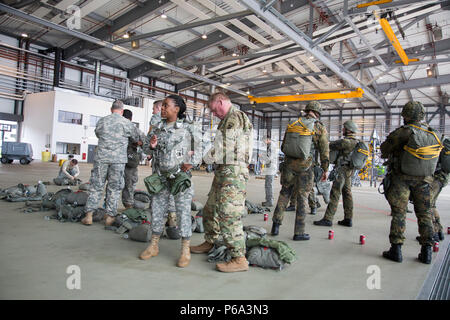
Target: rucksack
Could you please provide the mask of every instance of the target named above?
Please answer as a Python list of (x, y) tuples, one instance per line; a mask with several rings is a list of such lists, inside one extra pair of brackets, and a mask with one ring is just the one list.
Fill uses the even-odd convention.
[(413, 176), (431, 176), (434, 174), (439, 158), (439, 156), (443, 147), (441, 142), (438, 136), (438, 132), (429, 127), (426, 129), (409, 123), (408, 127), (414, 132), (410, 136), (407, 144), (403, 147), (404, 151), (401, 158), (401, 171), (405, 174)]
[(284, 261), (280, 259), (279, 255), (276, 250), (268, 247), (260, 246), (255, 246), (250, 249), (246, 254), (248, 262), (250, 266), (258, 266), (264, 268), (278, 269), (281, 270), (286, 266)]
[(439, 160), (442, 171), (447, 172), (445, 173), (450, 173), (450, 138), (446, 137), (445, 136), (442, 141), (443, 148), (440, 154), (440, 160)]
[(366, 161), (369, 156), (369, 148), (367, 144), (363, 141), (359, 141), (353, 150), (350, 155), (350, 162), (352, 167), (359, 170), (363, 168), (365, 165)]
[(310, 119), (301, 117), (300, 118), (288, 126), (285, 134), (285, 138), (282, 145), (282, 152), (287, 156), (304, 160), (309, 158), (312, 154), (312, 137), (315, 133), (314, 130), (314, 126), (317, 119), (311, 118)]

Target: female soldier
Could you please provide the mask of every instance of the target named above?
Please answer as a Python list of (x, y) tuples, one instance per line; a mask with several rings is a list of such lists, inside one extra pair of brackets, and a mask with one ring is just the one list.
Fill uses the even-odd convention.
[[(179, 95), (171, 95), (164, 99), (161, 111), (161, 117), (164, 118), (148, 135), (143, 147), (145, 153), (151, 155), (154, 160), (153, 173), (158, 175), (163, 187), (161, 191), (153, 195), (152, 204), (152, 237), (150, 245), (140, 254), (140, 259), (145, 260), (158, 255), (159, 250), (158, 243), (166, 221), (170, 193), (174, 191), (174, 183), (182, 181), (190, 180), (191, 176), (189, 172), (193, 165), (199, 163), (201, 153), (192, 152), (192, 140), (194, 136), (193, 125), (185, 120), (186, 104)], [(189, 246), (192, 233), (191, 226), (191, 204), (194, 191), (192, 186), (174, 195), (178, 225), (180, 229), (182, 238), (182, 251), (177, 266), (182, 267), (188, 266), (190, 261), (190, 251)]]

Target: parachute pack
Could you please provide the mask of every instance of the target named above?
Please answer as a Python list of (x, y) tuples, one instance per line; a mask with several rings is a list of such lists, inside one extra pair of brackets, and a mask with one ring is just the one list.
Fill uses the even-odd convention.
[(318, 120), (311, 118), (311, 119), (300, 117), (300, 118), (288, 126), (286, 132), (282, 147), (282, 152), (287, 156), (294, 158), (303, 159), (303, 160), (308, 158), (311, 156), (312, 144), (312, 136), (315, 134), (314, 129), (315, 122)]
[(353, 151), (351, 152), (350, 157), (350, 161), (353, 168), (359, 170), (363, 168), (369, 155), (369, 148), (367, 144), (363, 141), (359, 141), (356, 145)]

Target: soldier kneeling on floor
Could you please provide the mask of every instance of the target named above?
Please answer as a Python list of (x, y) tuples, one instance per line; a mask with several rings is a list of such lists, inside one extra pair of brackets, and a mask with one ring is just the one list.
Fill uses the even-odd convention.
[(78, 160), (74, 159), (69, 160), (71, 161), (64, 161), (60, 169), (58, 177), (53, 180), (55, 184), (60, 186), (65, 185), (78, 185), (81, 181), (81, 180), (77, 178), (80, 174), (80, 170), (78, 166)]

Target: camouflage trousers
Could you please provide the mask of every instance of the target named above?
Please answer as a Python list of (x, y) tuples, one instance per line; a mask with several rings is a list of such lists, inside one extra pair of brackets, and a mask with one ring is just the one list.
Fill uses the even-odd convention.
[(439, 232), (443, 231), (443, 228), (440, 222), (440, 216), (436, 207), (436, 202), (444, 186), (442, 182), (438, 179), (434, 179), (432, 184), (431, 185), (431, 207), (432, 219), (434, 230), (434, 232)]
[(313, 187), (310, 192), (308, 198), (308, 204), (311, 210), (312, 209), (317, 209), (318, 205), (318, 201), (319, 201), (317, 196), (316, 195), (314, 188), (314, 184), (313, 183)]
[(391, 244), (403, 244), (405, 239), (404, 234), (406, 223), (406, 211), (410, 195), (413, 202), (414, 208), (418, 223), (421, 245), (433, 245), (432, 237), (434, 233), (433, 228), (431, 210), (431, 185), (423, 180), (419, 180), (414, 178), (410, 178), (406, 176), (392, 175), (392, 180), (391, 185), (386, 192), (386, 197), (390, 205), (392, 218), (391, 223), (389, 239)]
[(215, 170), (215, 174), (210, 191), (208, 195), (208, 199), (203, 210), (203, 221), (205, 232), (205, 240), (210, 243), (214, 243), (221, 235), (232, 257), (240, 257), (245, 255), (245, 242), (242, 219), (242, 214), (245, 208), (246, 188), (248, 177), (248, 169), (244, 167), (229, 165), (227, 166), (220, 166)]
[(352, 177), (354, 173), (354, 170), (344, 166), (339, 168), (335, 179), (332, 185), (330, 196), (330, 201), (327, 206), (326, 213), (325, 211), (324, 219), (332, 221), (336, 212), (340, 197), (342, 192), (344, 215), (344, 219), (353, 219), (353, 202), (351, 189)]
[(105, 184), (108, 181), (106, 189), (106, 198), (105, 202), (106, 206), (106, 213), (111, 216), (116, 216), (117, 214), (118, 201), (124, 185), (124, 172), (125, 164), (114, 164), (98, 162), (94, 162), (94, 165), (91, 171), (89, 195), (85, 208), (85, 212), (92, 212), (98, 208), (98, 204), (102, 197)]
[(312, 166), (304, 171), (297, 171), (295, 172), (289, 169), (285, 168), (281, 174), (281, 182), (282, 186), (272, 220), (275, 223), (281, 224), (284, 216), (284, 212), (292, 195), (296, 195), (296, 216), (294, 230), (295, 235), (303, 234), (305, 231), (305, 222), (307, 201), (310, 193), (313, 187), (313, 182), (314, 176)]
[(138, 180), (138, 167), (132, 168), (126, 166), (124, 172), (124, 188), (122, 192), (122, 202), (124, 206), (133, 206), (134, 202), (134, 194), (135, 190)]
[(275, 176), (273, 175), (266, 175), (265, 178), (265, 196), (266, 202), (273, 203), (274, 197), (273, 198), (274, 179)]
[(167, 187), (163, 189), (152, 197), (151, 210), (152, 208), (152, 233), (156, 235), (161, 235), (163, 231), (167, 219), (170, 199), (173, 198), (175, 203), (176, 220), (182, 237), (185, 239), (190, 239), (192, 232), (191, 223), (192, 225), (191, 216), (191, 204), (194, 192), (193, 185), (191, 187), (175, 195), (172, 195)]

